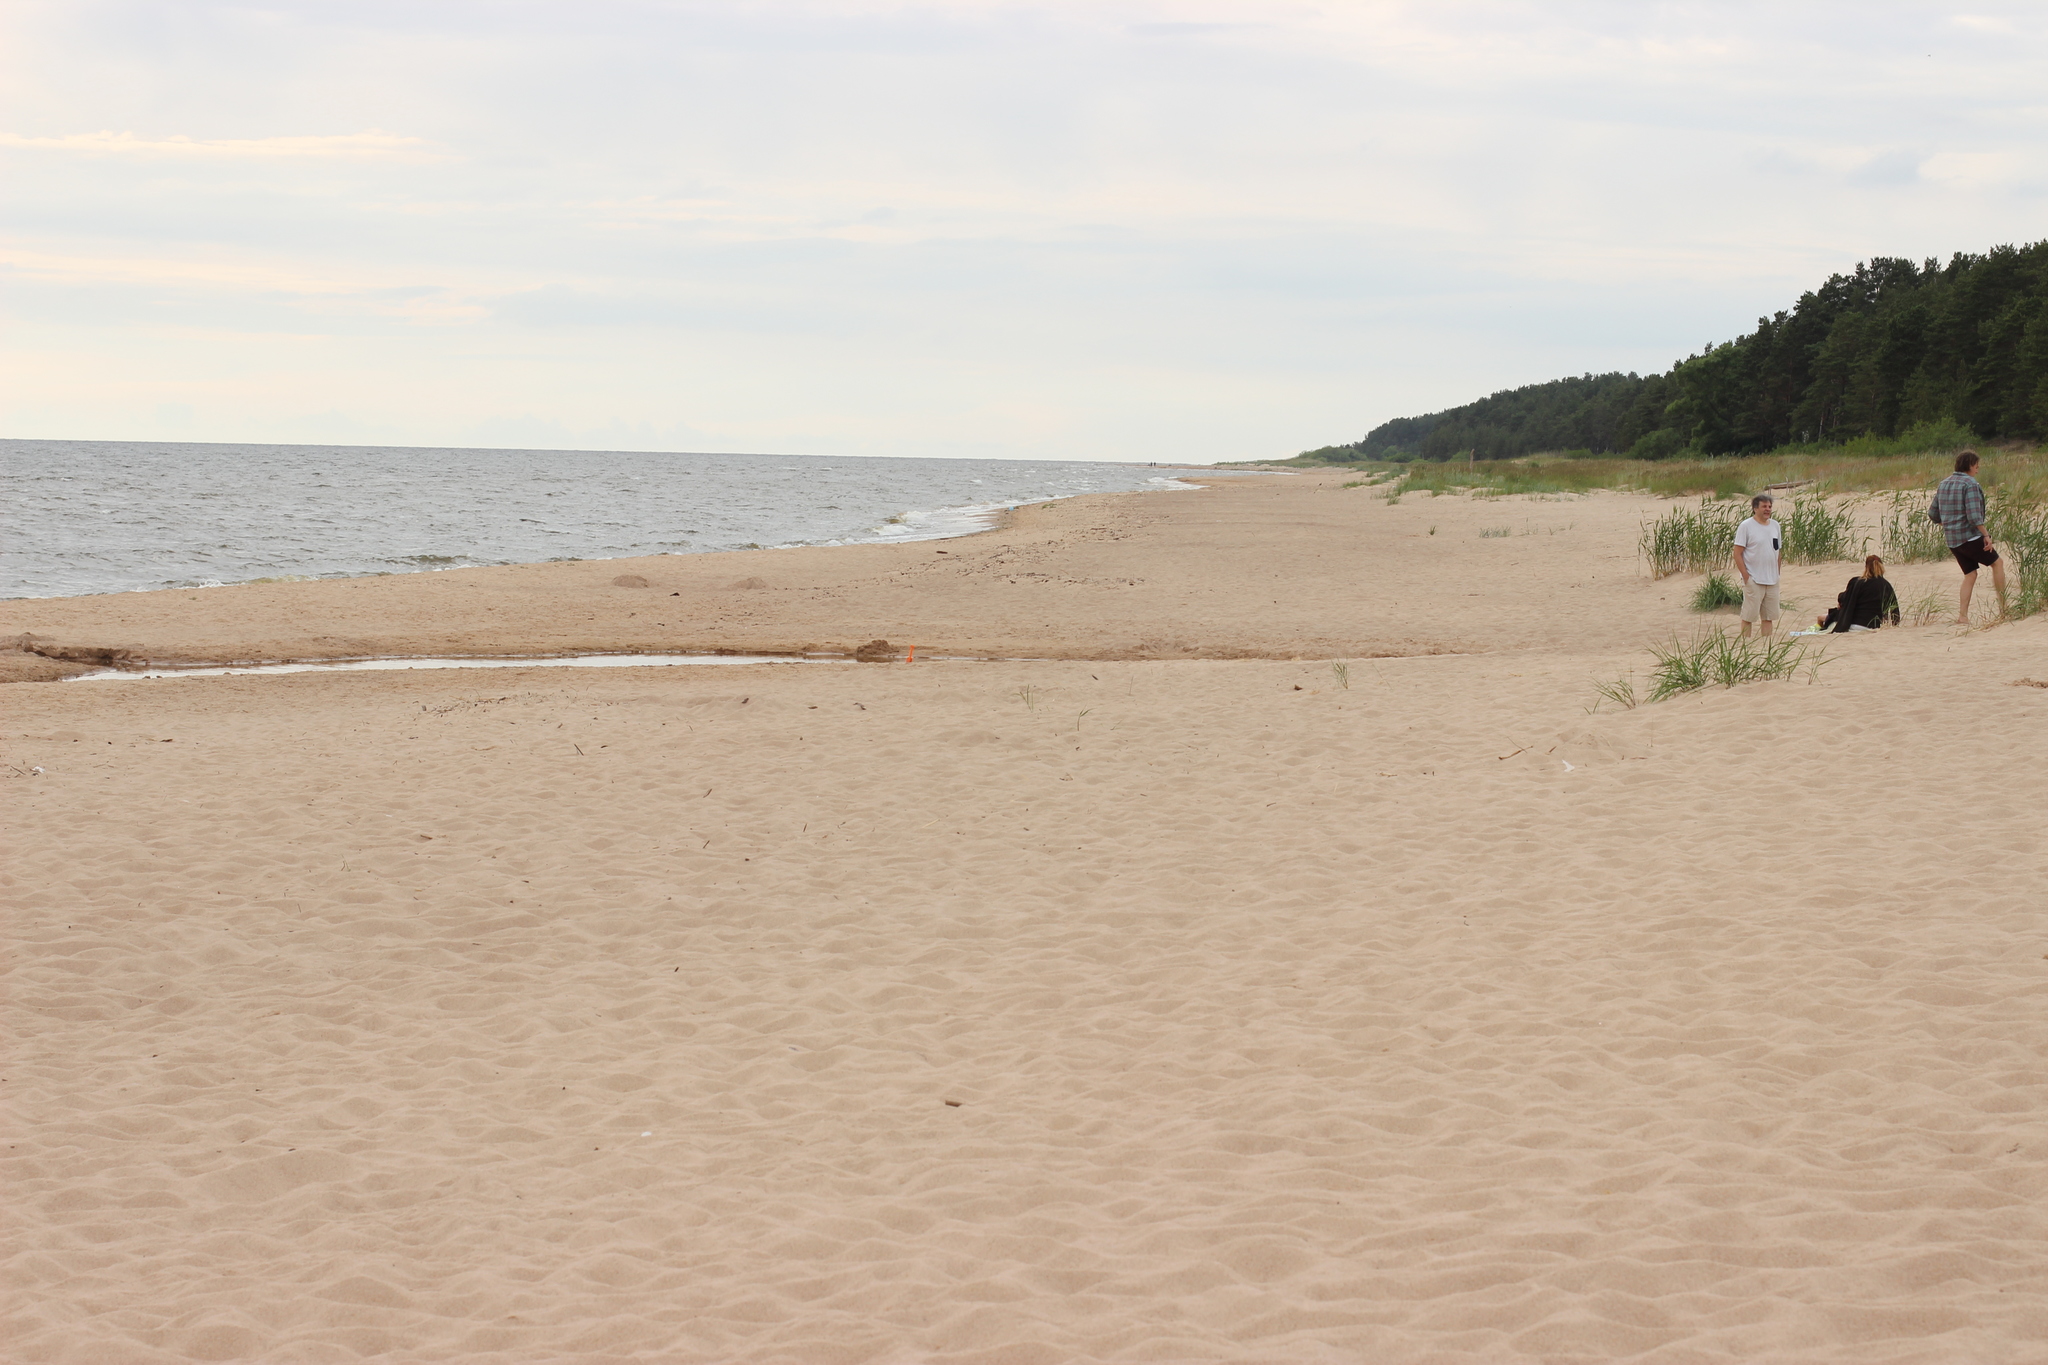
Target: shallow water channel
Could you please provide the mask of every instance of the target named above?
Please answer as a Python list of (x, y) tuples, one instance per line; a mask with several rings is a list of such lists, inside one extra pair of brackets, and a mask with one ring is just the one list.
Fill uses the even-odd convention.
[(74, 682), (356, 671), (562, 667), (654, 667), (700, 665), (782, 664), (830, 664), (855, 662), (846, 656), (601, 654), (597, 655), (533, 657), (427, 657), (178, 668), (165, 667), (131, 671), (111, 670), (79, 675), (66, 681)]

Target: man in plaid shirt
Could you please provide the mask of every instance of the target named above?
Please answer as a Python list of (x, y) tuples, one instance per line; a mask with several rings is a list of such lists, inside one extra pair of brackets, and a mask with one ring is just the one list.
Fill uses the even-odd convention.
[(1986, 564), (1992, 567), (1994, 587), (1999, 599), (2001, 617), (2007, 612), (2005, 569), (1987, 534), (1985, 495), (1973, 472), (1980, 462), (1977, 452), (1966, 450), (1957, 455), (1953, 472), (1938, 486), (1930, 515), (1942, 525), (1944, 538), (1964, 574), (1960, 591), (1959, 624), (1969, 625), (1970, 607), (1977, 570)]

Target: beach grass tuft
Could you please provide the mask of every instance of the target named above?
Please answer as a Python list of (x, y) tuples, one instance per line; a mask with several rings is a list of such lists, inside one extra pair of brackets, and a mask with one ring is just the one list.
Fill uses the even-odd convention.
[(1729, 560), (1736, 526), (1744, 514), (1741, 506), (1703, 499), (1697, 507), (1677, 507), (1643, 526), (1639, 539), (1639, 554), (1649, 562), (1652, 577), (1660, 579), (1673, 574), (1706, 570)]
[[(2048, 496), (2039, 496), (2028, 502), (2010, 494), (1989, 500), (1986, 529), (1995, 548), (2008, 562), (2009, 619), (2020, 619), (2048, 609)], [(1979, 594), (1983, 591), (1988, 573), (1979, 570)]]
[(1954, 590), (1933, 585), (1910, 601), (1901, 601), (1901, 619), (1903, 624), (1919, 626), (1933, 623), (1952, 612), (1956, 597)]
[(1897, 491), (1890, 494), (1883, 500), (1879, 523), (1879, 554), (1890, 564), (1931, 562), (1949, 558), (1941, 527), (1925, 515), (1931, 496), (1918, 492)]
[(1690, 599), (1691, 609), (1696, 612), (1710, 612), (1727, 606), (1740, 606), (1742, 599), (1742, 592), (1729, 574), (1717, 571), (1710, 573)]
[(1641, 699), (1636, 692), (1632, 674), (1618, 679), (1595, 684), (1596, 702), (1587, 710), (1596, 712), (1604, 701), (1624, 710), (1631, 710), (1640, 704)]
[(1825, 497), (1816, 495), (1798, 500), (1782, 517), (1784, 562), (1796, 564), (1822, 563), (1857, 558), (1860, 552), (1853, 540), (1856, 529), (1856, 508), (1852, 501), (1831, 506)]
[(1677, 639), (1650, 648), (1652, 659), (1648, 693), (1637, 693), (1632, 676), (1595, 685), (1595, 710), (1604, 700), (1626, 709), (1662, 701), (1713, 686), (1729, 688), (1746, 683), (1786, 679), (1805, 669), (1810, 683), (1823, 665), (1832, 660), (1823, 647), (1809, 647), (1804, 641), (1783, 637), (1750, 638), (1714, 632), (1687, 642)]

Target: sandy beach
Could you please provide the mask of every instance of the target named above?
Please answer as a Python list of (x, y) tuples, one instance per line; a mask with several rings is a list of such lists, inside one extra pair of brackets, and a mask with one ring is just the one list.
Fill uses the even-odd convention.
[[(483, 1362), (1647, 1361), (2018, 1362), (2048, 1360), (2048, 617), (1971, 632), (1934, 624), (1833, 639), (1815, 674), (1590, 714), (1595, 683), (1645, 668), (1649, 642), (1728, 623), (1685, 609), (1697, 577), (1650, 580), (1634, 548), (1652, 498), (1406, 498), (1317, 473), (1030, 506), (995, 531), (957, 541), (554, 564), (0, 604), (0, 634), (73, 656), (185, 662), (617, 650), (848, 651), (880, 638), (919, 661), (56, 681), (84, 664), (12, 652), (1, 758), (9, 832), (8, 1361)], [(1795, 622), (1832, 603), (1847, 563), (1787, 570)], [(1950, 563), (1895, 569), (1902, 598), (1956, 587)]]

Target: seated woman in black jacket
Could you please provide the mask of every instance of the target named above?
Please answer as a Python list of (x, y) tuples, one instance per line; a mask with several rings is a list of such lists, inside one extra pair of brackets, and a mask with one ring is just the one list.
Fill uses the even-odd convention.
[(1853, 625), (1875, 630), (1887, 621), (1896, 627), (1900, 622), (1900, 610), (1895, 591), (1884, 574), (1884, 564), (1880, 557), (1872, 554), (1866, 558), (1864, 572), (1849, 581), (1844, 591), (1838, 595), (1838, 605), (1816, 622), (1817, 628), (1845, 634)]

